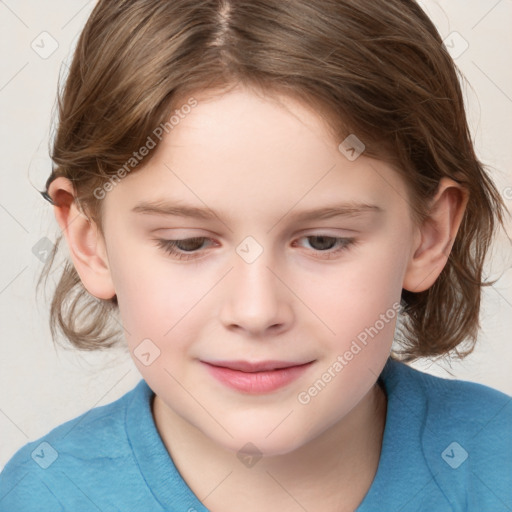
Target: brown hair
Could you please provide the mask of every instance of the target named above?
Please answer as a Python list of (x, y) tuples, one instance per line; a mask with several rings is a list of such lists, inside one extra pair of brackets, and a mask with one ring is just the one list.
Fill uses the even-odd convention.
[[(503, 224), (504, 203), (475, 154), (467, 123), (459, 80), (460, 75), (432, 22), (413, 0), (315, 0), (173, 0), (99, 0), (80, 36), (64, 89), (59, 97), (59, 123), (51, 154), (55, 167), (49, 181), (57, 176), (67, 177), (74, 185), (80, 205), (101, 230), (101, 200), (94, 191), (113, 178), (157, 127), (166, 123), (171, 112), (192, 95), (204, 91), (225, 91), (239, 83), (262, 91), (288, 94), (314, 108), (325, 120), (335, 140), (341, 142), (352, 133), (366, 144), (366, 155), (389, 161), (402, 175), (408, 187), (411, 212), (418, 221), (423, 219), (441, 178), (447, 175), (469, 190), (470, 199), (448, 262), (433, 286), (420, 294), (403, 290), (399, 340), (401, 351), (394, 354), (407, 361), (454, 352), (460, 358), (472, 352), (479, 326), (479, 313), (484, 259), (499, 223)], [(98, 300), (85, 290), (72, 264), (67, 262), (51, 303), (50, 322), (54, 342), (58, 329), (80, 350), (108, 348), (120, 339), (118, 326), (109, 319), (117, 314), (117, 300)], [(61, 236), (38, 281), (49, 274), (61, 240)], [(132, 172), (139, 171), (155, 152), (151, 152)], [(468, 343), (466, 352), (459, 350), (462, 342)]]

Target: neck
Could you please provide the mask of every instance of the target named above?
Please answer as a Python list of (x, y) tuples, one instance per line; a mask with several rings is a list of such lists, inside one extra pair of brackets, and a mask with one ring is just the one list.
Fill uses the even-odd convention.
[(283, 512), (297, 510), (321, 510), (352, 511), (360, 504), (371, 485), (378, 467), (386, 418), (387, 403), (384, 391), (377, 383), (370, 391), (346, 417), (316, 438), (293, 452), (273, 457), (264, 457), (249, 470), (240, 463), (234, 464), (234, 453), (214, 443), (200, 431), (174, 413), (156, 396), (153, 403), (153, 414), (158, 431), (178, 470), (191, 489), (211, 512), (252, 511), (263, 510)]

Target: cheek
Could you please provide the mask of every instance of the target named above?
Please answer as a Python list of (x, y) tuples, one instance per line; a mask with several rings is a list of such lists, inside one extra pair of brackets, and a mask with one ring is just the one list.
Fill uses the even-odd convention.
[(312, 432), (317, 428), (314, 418), (324, 418), (327, 425), (336, 422), (355, 406), (371, 388), (382, 369), (390, 353), (400, 306), (401, 286), (406, 259), (395, 244), (378, 244), (345, 266), (330, 274), (330, 280), (316, 278), (316, 286), (308, 287), (310, 308), (319, 313), (322, 323), (315, 319), (308, 332), (314, 333), (321, 324), (324, 335), (316, 337), (322, 356), (317, 370), (298, 392), (296, 399), (302, 412), (307, 412), (306, 419)]
[(119, 308), (126, 339), (132, 350), (143, 339), (148, 338), (160, 344), (171, 338), (174, 331), (183, 326), (187, 322), (181, 322), (197, 300), (196, 296), (198, 291), (188, 277), (191, 273), (183, 273), (178, 265), (167, 264), (164, 258), (156, 257), (152, 250), (130, 249), (127, 244), (108, 251), (111, 264), (111, 272), (118, 300)]
[[(307, 279), (298, 279), (292, 288), (309, 308), (303, 313), (320, 327), (327, 340), (331, 339), (341, 349), (360, 334), (377, 323), (381, 337), (392, 338), (394, 330), (394, 321), (400, 300), (404, 272), (406, 265), (406, 244), (398, 247), (394, 240), (387, 242), (377, 240), (365, 246), (337, 264), (325, 267), (319, 272), (309, 274)], [(381, 321), (381, 314), (387, 318), (383, 327)]]

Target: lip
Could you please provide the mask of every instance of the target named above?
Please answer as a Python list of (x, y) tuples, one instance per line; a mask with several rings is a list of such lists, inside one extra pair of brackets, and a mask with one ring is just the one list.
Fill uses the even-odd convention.
[(223, 384), (239, 391), (252, 394), (260, 394), (269, 393), (285, 386), (297, 379), (315, 362), (311, 361), (304, 363), (300, 362), (270, 361), (253, 362), (237, 360), (238, 361), (210, 361), (212, 362), (200, 361), (204, 364), (211, 375)]

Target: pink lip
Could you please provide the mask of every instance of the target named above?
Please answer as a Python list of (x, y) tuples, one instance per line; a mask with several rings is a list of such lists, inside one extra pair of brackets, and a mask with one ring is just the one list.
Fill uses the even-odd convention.
[(279, 361), (265, 361), (252, 363), (247, 361), (219, 361), (205, 362), (203, 361), (211, 375), (224, 384), (234, 389), (248, 393), (256, 394), (267, 393), (278, 389), (290, 383), (302, 375), (313, 362), (302, 363)]

